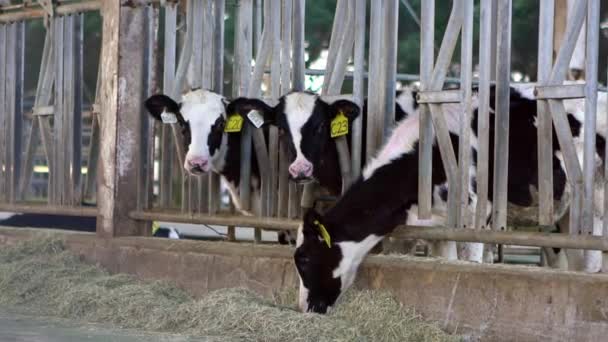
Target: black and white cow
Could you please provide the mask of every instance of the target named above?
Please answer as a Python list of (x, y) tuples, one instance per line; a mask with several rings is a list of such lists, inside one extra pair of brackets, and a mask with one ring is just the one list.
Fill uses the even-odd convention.
[[(417, 224), (419, 116), (415, 113), (401, 122), (394, 130), (385, 145), (365, 167), (360, 178), (353, 184), (335, 206), (322, 215), (312, 209), (305, 213), (303, 223), (298, 232), (294, 261), (300, 278), (299, 306), (303, 312), (325, 313), (354, 281), (359, 266), (369, 251), (399, 224)], [(512, 88), (510, 102), (510, 140), (508, 200), (513, 204), (523, 208), (536, 206), (537, 166), (536, 103), (526, 91)], [(425, 220), (424, 224), (445, 225), (448, 187), (439, 149), (435, 141), (432, 153), (433, 160), (432, 181), (433, 187), (432, 220)], [(556, 221), (565, 212), (569, 205), (570, 193), (560, 149), (554, 131), (554, 198), (557, 203), (555, 211)], [(568, 118), (578, 154), (582, 156), (583, 119), (577, 104), (565, 104), (570, 113)], [(459, 110), (444, 111), (453, 148), (457, 151), (459, 140)], [(601, 176), (605, 140), (603, 136), (597, 135), (597, 174)], [(493, 176), (493, 156), (494, 114), (490, 116), (489, 176)], [(468, 210), (473, 214), (477, 201), (475, 190), (475, 167), (471, 167), (470, 204)], [(477, 136), (476, 110), (472, 122), (472, 165), (476, 165)], [(597, 221), (601, 216), (603, 179), (597, 179), (596, 199), (599, 204), (596, 211)], [(601, 228), (601, 224), (595, 224), (594, 231)], [(488, 197), (490, 207), (492, 196), (491, 191)], [(488, 220), (492, 211), (488, 208)]]
[[(234, 115), (244, 116), (253, 109), (242, 99), (231, 101), (216, 93), (201, 89), (195, 89), (184, 94), (179, 104), (168, 96), (160, 94), (152, 96), (145, 101), (145, 105), (150, 114), (157, 120), (176, 120), (182, 128), (185, 148), (187, 152), (184, 162), (184, 167), (191, 175), (202, 175), (210, 171), (220, 174), (224, 180), (236, 209), (244, 215), (260, 214), (261, 210), (260, 175), (255, 152), (251, 156), (251, 211), (243, 210), (239, 195), (241, 152), (241, 132), (228, 133), (224, 131), (228, 119)], [(279, 232), (279, 242), (283, 244), (288, 243), (289, 237), (288, 232)], [(263, 126), (264, 134), (268, 135), (267, 126)]]
[[(271, 119), (273, 123), (279, 127), (287, 140), (290, 163), (288, 171), (290, 179), (299, 182), (306, 182), (315, 180), (332, 195), (340, 195), (342, 186), (342, 181), (338, 159), (338, 153), (333, 139), (330, 135), (330, 126), (332, 121), (341, 111), (348, 119), (349, 128), (347, 136), (349, 150), (351, 146), (352, 121), (362, 114), (362, 147), (366, 142), (366, 130), (367, 100), (365, 101), (362, 112), (354, 102), (342, 99), (331, 102), (326, 101), (323, 97), (311, 92), (292, 92), (280, 98), (278, 104), (274, 107), (269, 107), (262, 101), (255, 99), (239, 99), (247, 102), (252, 108), (265, 113), (264, 116)], [(412, 89), (396, 92), (395, 121), (398, 122), (417, 110), (417, 103), (411, 99), (416, 97)], [(363, 148), (361, 161), (365, 162), (365, 148)]]

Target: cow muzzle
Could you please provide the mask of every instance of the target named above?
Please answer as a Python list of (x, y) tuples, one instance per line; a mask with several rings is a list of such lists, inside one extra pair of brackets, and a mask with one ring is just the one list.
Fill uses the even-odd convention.
[(209, 171), (209, 163), (208, 159), (201, 157), (190, 157), (192, 158), (187, 158), (185, 168), (190, 174), (195, 175), (201, 175)]
[(312, 180), (313, 172), (313, 164), (306, 160), (295, 160), (289, 167), (288, 171), (291, 179), (297, 182), (302, 183), (308, 182)]

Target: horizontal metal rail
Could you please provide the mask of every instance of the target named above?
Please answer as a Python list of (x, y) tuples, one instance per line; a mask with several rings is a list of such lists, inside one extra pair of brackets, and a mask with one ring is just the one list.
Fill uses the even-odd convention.
[(260, 228), (268, 230), (297, 230), (302, 221), (283, 219), (275, 218), (268, 218), (252, 216), (243, 216), (219, 213), (214, 215), (183, 213), (176, 211), (172, 212), (162, 211), (164, 212), (152, 211), (132, 211), (129, 215), (131, 219), (150, 221), (162, 221), (182, 223), (204, 224), (230, 226), (251, 227)]
[[(7, 22), (11, 22), (32, 19), (43, 18), (46, 14), (45, 10), (40, 7), (25, 7), (16, 11), (4, 12), (2, 7), (0, 7), (0, 23)], [(54, 13), (58, 15), (63, 15), (83, 12), (100, 10), (101, 6), (101, 1), (97, 0), (92, 0), (88, 1), (62, 4), (57, 5), (54, 9)]]
[(39, 214), (63, 215), (70, 216), (79, 216), (83, 217), (90, 216), (97, 216), (98, 211), (96, 207), (80, 206), (58, 206), (43, 204), (28, 203), (14, 204), (0, 203), (0, 211), (7, 212)]
[(394, 232), (392, 236), (399, 239), (415, 239), (436, 240), (490, 243), (529, 246), (562, 248), (595, 250), (608, 251), (608, 239), (601, 237), (589, 235), (572, 235), (557, 233), (527, 232), (498, 231), (490, 230), (456, 229), (449, 229), (438, 227), (419, 227), (409, 226), (404, 229), (399, 229)]
[[(528, 227), (520, 227), (516, 226), (510, 227), (513, 231), (498, 231), (463, 229), (449, 229), (442, 227), (400, 226), (390, 236), (399, 239), (414, 239), (493, 243), (524, 246), (586, 249), (608, 251), (608, 239), (601, 237), (586, 235), (570, 235), (558, 233), (519, 231), (531, 229)], [(199, 214), (187, 214), (178, 212), (138, 211), (130, 212), (130, 217), (137, 220), (152, 220), (183, 223), (220, 225), (227, 226), (256, 227), (271, 230), (297, 230), (302, 222), (297, 220), (232, 215), (228, 214), (209, 215)], [(538, 226), (539, 230), (544, 231), (548, 227)]]

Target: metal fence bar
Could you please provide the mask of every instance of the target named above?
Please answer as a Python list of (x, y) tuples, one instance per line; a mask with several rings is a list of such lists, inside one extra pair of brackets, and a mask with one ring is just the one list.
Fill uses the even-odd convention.
[[(602, 236), (602, 225), (595, 224), (594, 201), (594, 186), (596, 143), (596, 126), (597, 104), (598, 97), (597, 88), (598, 78), (597, 80), (599, 44), (599, 26), (600, 4), (599, 0), (589, 0), (587, 4), (586, 35), (585, 73), (586, 83), (585, 91), (586, 95), (585, 102), (583, 175), (583, 190), (582, 214), (583, 234)], [(599, 251), (585, 250), (584, 254), (585, 266), (585, 270), (589, 272), (597, 272), (601, 270), (602, 264), (602, 253)]]
[[(281, 85), (280, 94), (284, 96), (290, 89), (291, 74), (290, 57), (292, 38), (292, 30), (294, 34), (294, 39), (293, 43), (294, 47), (293, 58), (294, 62), (298, 53), (297, 49), (304, 47), (299, 46), (295, 34), (298, 34), (296, 26), (300, 24), (298, 14), (301, 9), (299, 6), (299, 1), (295, 0), (295, 4), (291, 1), (287, 1), (283, 3), (282, 16), (282, 40), (283, 42), (281, 56)], [(288, 172), (289, 160), (287, 156), (287, 149), (286, 144), (283, 138), (279, 136), (278, 155), (278, 193), (276, 207), (276, 216), (282, 218), (287, 217), (289, 210), (289, 194), (290, 186), (288, 178)], [(289, 7), (290, 11), (286, 11)], [(291, 19), (293, 15), (293, 22)]]
[[(387, 0), (385, 8), (385, 15), (386, 19), (385, 23), (384, 52), (385, 56), (384, 63), (384, 86), (385, 90), (384, 109), (385, 114), (384, 119), (384, 127), (382, 132), (383, 136), (383, 144), (389, 135), (389, 132), (395, 124), (395, 108), (396, 86), (397, 57), (398, 35), (399, 0)], [(356, 31), (351, 29), (350, 32)]]
[(294, 0), (293, 13), (293, 58), (292, 62), (293, 74), (293, 86), (294, 90), (303, 90), (305, 87), (304, 83), (305, 75), (305, 62), (304, 58), (305, 52), (304, 40), (305, 16), (305, 6), (306, 0)]
[(512, 7), (511, 0), (498, 0), (497, 19), (497, 53), (495, 121), (495, 136), (494, 169), (493, 212), (492, 216), (493, 222), (493, 228), (503, 230), (506, 228), (507, 207), (507, 200), (509, 137), (509, 111), (510, 89), (511, 23), (511, 13)]
[(459, 8), (462, 3), (459, 1), (455, 1), (453, 5), (446, 29), (434, 67), (429, 90), (433, 90), (436, 91), (441, 90), (446, 78), (449, 65), (452, 59), (453, 52), (458, 41), (458, 36), (463, 23), (462, 12)]
[(6, 159), (7, 163), (8, 174), (6, 178), (8, 182), (7, 186), (9, 203), (14, 203), (17, 199), (18, 187), (21, 163), (22, 112), (23, 82), (24, 46), (24, 22), (17, 22), (9, 25), (9, 36), (7, 40), (7, 50), (8, 56), (6, 64), (7, 96), (6, 101), (9, 105), (8, 112), (8, 132), (7, 155)]
[[(430, 219), (431, 215), (432, 199), (432, 178), (427, 176), (432, 173), (432, 153), (433, 127), (431, 119), (429, 106), (423, 105), (420, 107), (419, 146), (419, 166), (418, 189), (418, 217), (421, 219)], [(431, 88), (431, 81), (434, 64), (434, 26), (435, 4), (434, 0), (421, 2), (421, 25), (420, 71), (420, 86), (421, 90), (427, 90)]]
[(8, 166), (6, 163), (6, 155), (5, 153), (6, 149), (8, 124), (7, 126), (8, 119), (7, 115), (8, 111), (6, 97), (7, 73), (6, 67), (7, 67), (7, 47), (8, 39), (7, 38), (8, 24), (0, 24), (0, 45), (0, 201), (7, 201), (7, 185)]
[[(44, 105), (48, 105), (50, 101), (50, 90), (52, 86), (53, 76), (53, 63), (52, 28), (48, 28), (45, 37), (39, 75), (37, 85), (36, 94), (34, 102), (34, 108)], [(40, 141), (39, 136), (40, 132), (41, 116), (34, 116), (32, 120), (32, 125), (27, 138), (25, 150), (25, 160), (22, 169), (22, 174), (20, 178), (19, 191), (20, 199), (25, 198), (29, 189), (33, 168), (34, 155)], [(53, 157), (46, 153), (47, 149), (45, 148), (45, 156), (47, 161)]]
[[(174, 141), (172, 138), (172, 127), (164, 124), (160, 124), (161, 130), (159, 141), (160, 146), (159, 175), (159, 203), (161, 207), (169, 207), (171, 203), (173, 191), (173, 175)], [(164, 8), (164, 49), (163, 64), (164, 68), (163, 77), (163, 91), (166, 95), (172, 93), (176, 68), (176, 50), (177, 10), (178, 12), (177, 4), (168, 3)]]
[(63, 98), (64, 100), (63, 92), (64, 88), (63, 83), (64, 74), (63, 69), (63, 60), (64, 50), (63, 46), (64, 36), (64, 23), (65, 17), (57, 17), (54, 19), (55, 33), (54, 37), (55, 41), (55, 71), (54, 103), (53, 136), (54, 154), (53, 158), (55, 166), (49, 173), (53, 187), (53, 204), (63, 204), (62, 194), (64, 186), (64, 181), (65, 169), (64, 155), (61, 150), (61, 147), (65, 146), (63, 139), (64, 125), (63, 114), (64, 110)]
[(477, 132), (478, 138), (477, 148), (478, 152), (476, 177), (477, 187), (477, 203), (475, 219), (475, 229), (481, 229), (485, 228), (487, 219), (488, 200), (488, 187), (489, 179), (488, 175), (489, 167), (489, 124), (491, 63), (492, 19), (492, 9), (493, 1), (482, 1), (480, 11), (480, 29), (479, 52), (479, 93), (478, 122)]
[[(547, 101), (538, 100), (536, 106), (538, 114), (538, 126), (537, 130), (538, 138), (538, 208), (538, 223), (544, 225), (553, 223), (553, 125)], [(553, 64), (553, 19), (555, 12), (555, 0), (540, 0), (540, 7), (539, 25), (538, 36), (538, 73), (537, 80), (540, 85), (546, 85), (551, 74), (551, 67)]]
[[(292, 0), (284, 0), (281, 15), (278, 17), (283, 19), (275, 27), (274, 23), (272, 28), (281, 30), (281, 50), (278, 56), (273, 47), (273, 56), (271, 64), (271, 68), (273, 71), (272, 97), (276, 100), (280, 96), (285, 94), (291, 90), (292, 71), (291, 64), (292, 32), (293, 30), (294, 4)], [(285, 155), (281, 156), (284, 151), (281, 151), (279, 134), (277, 127), (271, 126), (269, 136), (269, 151), (271, 167), (270, 166), (271, 173), (270, 177), (271, 181), (270, 216), (286, 217), (287, 213), (287, 201), (289, 201), (289, 185), (287, 175), (288, 175), (286, 165), (288, 165)], [(275, 90), (275, 86), (278, 88), (279, 84), (276, 84), (274, 73), (277, 73), (277, 69), (280, 69), (280, 88)], [(273, 36), (276, 44), (278, 34), (276, 31)], [(274, 60), (280, 57), (280, 61)], [(277, 14), (273, 12), (273, 17)], [(281, 203), (282, 199), (286, 203)], [(278, 207), (282, 207), (280, 211)]]
[[(237, 20), (235, 30), (235, 77), (234, 81), (236, 88), (232, 96), (246, 96), (250, 83), (252, 48), (252, 0), (240, 0), (237, 4)], [(241, 133), (241, 155), (239, 191), (240, 195), (241, 207), (246, 210), (250, 209), (251, 188), (250, 184), (251, 170), (252, 144), (252, 132), (253, 128), (248, 124), (244, 124)]]
[(372, 1), (370, 4), (370, 27), (368, 49), (369, 49), (368, 64), (369, 71), (368, 86), (368, 97), (366, 139), (366, 162), (372, 157), (377, 149), (379, 140), (376, 116), (380, 115), (380, 98), (383, 98), (382, 94), (381, 73), (380, 51), (382, 47), (382, 32), (381, 27), (382, 20), (381, 1)]
[[(304, 43), (305, 33), (305, 6), (306, 0), (294, 0), (293, 27), (293, 53), (292, 64), (293, 90), (298, 91), (304, 90), (305, 86), (305, 61), (304, 57), (305, 53)], [(301, 188), (295, 182), (289, 182), (289, 198), (287, 212), (289, 218), (297, 218), (300, 212), (301, 196)], [(289, 163), (287, 157), (286, 146), (283, 146), (282, 151), (283, 158), (281, 174), (287, 175), (287, 170)]]
[(584, 19), (585, 21), (587, 1), (579, 1), (573, 4), (572, 12), (568, 19), (564, 40), (561, 45), (550, 77), (551, 84), (561, 84), (565, 80), (568, 66), (574, 50), (579, 33), (582, 27)]
[[(354, 60), (353, 87), (353, 99), (362, 110), (364, 102), (364, 82), (365, 54), (366, 14), (366, 0), (356, 0), (354, 5), (355, 9), (354, 29), (355, 33), (354, 42)], [(351, 158), (351, 171), (352, 179), (356, 179), (360, 176), (362, 161), (362, 148), (366, 148), (362, 144), (362, 114), (352, 123)]]
[(335, 45), (340, 44), (339, 37), (342, 37), (345, 25), (345, 19), (348, 5), (348, 1), (344, 0), (338, 0), (337, 2), (332, 29), (330, 42), (328, 50), (327, 62), (327, 66), (324, 77), (321, 95), (326, 95), (329, 89), (333, 71), (333, 65), (335, 65), (335, 60), (339, 51), (338, 50)]
[[(137, 209), (148, 208), (152, 206), (154, 168), (154, 132), (155, 120), (145, 113), (145, 109), (142, 108), (141, 131), (141, 148), (142, 154), (140, 155), (137, 169), (138, 175), (138, 188)], [(143, 8), (144, 14), (144, 24), (143, 31), (145, 52), (143, 58), (144, 76), (143, 74), (142, 98), (149, 98), (157, 88), (156, 79), (156, 67), (158, 46), (157, 45), (158, 15), (158, 11), (151, 6), (147, 6)]]

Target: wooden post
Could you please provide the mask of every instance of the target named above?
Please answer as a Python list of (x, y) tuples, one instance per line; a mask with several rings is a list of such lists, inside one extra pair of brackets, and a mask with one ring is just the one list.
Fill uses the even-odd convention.
[(104, 1), (102, 5), (103, 25), (103, 53), (101, 58), (103, 79), (101, 86), (101, 132), (100, 167), (98, 179), (97, 204), (98, 202), (97, 235), (101, 237), (111, 237), (133, 235), (144, 235), (150, 232), (150, 222), (138, 221), (129, 218), (128, 213), (136, 208), (137, 200), (137, 165), (144, 152), (138, 144), (141, 140), (142, 98), (144, 84), (143, 79), (145, 71), (144, 59), (145, 53), (145, 40), (141, 38), (145, 22), (145, 8), (131, 5), (121, 5), (122, 1)]

